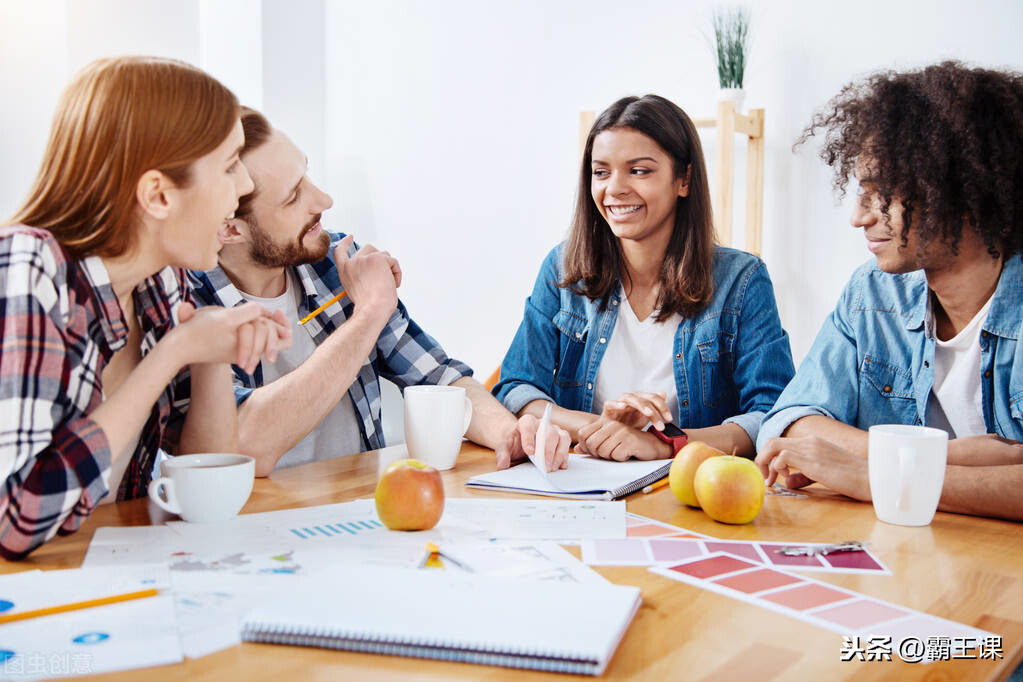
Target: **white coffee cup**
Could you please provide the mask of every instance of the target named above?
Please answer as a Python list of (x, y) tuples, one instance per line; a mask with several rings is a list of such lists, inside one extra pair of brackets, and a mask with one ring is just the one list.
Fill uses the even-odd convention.
[(892, 524), (910, 526), (925, 526), (930, 524), (938, 505), (944, 482), (947, 453), (948, 434), (944, 430), (919, 426), (897, 425), (876, 425), (869, 428), (868, 447), (868, 463), (870, 490), (876, 515), (880, 520)]
[(211, 453), (176, 456), (161, 462), (161, 476), (150, 483), (148, 491), (150, 496), (157, 505), (189, 522), (203, 523), (226, 520), (235, 516), (245, 504), (252, 490), (254, 478), (254, 458), (240, 454)]
[(448, 470), (454, 466), (461, 446), (462, 439), (469, 426), (472, 415), (472, 404), (461, 386), (407, 386), (404, 391), (404, 427), (409, 456), (432, 466), (439, 470)]

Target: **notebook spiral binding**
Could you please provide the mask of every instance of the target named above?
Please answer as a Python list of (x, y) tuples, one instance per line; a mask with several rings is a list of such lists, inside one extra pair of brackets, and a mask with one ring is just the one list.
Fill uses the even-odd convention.
[(319, 628), (306, 629), (267, 623), (254, 622), (245, 624), (240, 638), (247, 642), (268, 643), (420, 658), (562, 673), (581, 674), (595, 674), (601, 664), (597, 659), (575, 657), (556, 650), (544, 651), (511, 647), (501, 651), (465, 642), (434, 641), (423, 639), (403, 638), (371, 633), (358, 633)]

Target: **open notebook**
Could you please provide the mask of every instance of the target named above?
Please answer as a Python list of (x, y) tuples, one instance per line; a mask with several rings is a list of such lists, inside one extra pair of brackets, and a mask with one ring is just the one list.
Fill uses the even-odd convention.
[(525, 493), (568, 498), (613, 500), (629, 495), (668, 475), (672, 460), (654, 460), (650, 461), (630, 460), (623, 462), (611, 461), (573, 453), (569, 455), (568, 468), (545, 474), (528, 461), (505, 470), (474, 476), (466, 483), (467, 487), (491, 490)]
[(325, 578), (307, 578), (277, 592), (249, 611), (244, 620), (242, 640), (427, 658), (557, 672), (598, 675), (604, 671), (641, 603), (639, 588), (609, 584), (548, 582), (430, 570), (416, 571), (351, 567)]

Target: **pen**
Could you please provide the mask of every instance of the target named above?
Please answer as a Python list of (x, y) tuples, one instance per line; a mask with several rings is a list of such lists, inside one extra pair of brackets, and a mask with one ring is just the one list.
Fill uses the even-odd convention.
[(669, 481), (669, 477), (665, 477), (643, 488), (642, 492), (645, 494), (653, 492), (655, 490), (667, 485)]
[(159, 590), (155, 589), (144, 590), (77, 602), (31, 610), (5, 615), (0, 615), (0, 624), (8, 623), (38, 617), (110, 604), (159, 595)]

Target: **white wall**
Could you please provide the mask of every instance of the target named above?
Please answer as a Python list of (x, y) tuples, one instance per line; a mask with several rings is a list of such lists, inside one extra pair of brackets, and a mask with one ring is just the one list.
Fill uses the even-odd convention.
[[(712, 3), (656, 1), (622, 3), (612, 0), (495, 2), (383, 0), (372, 4), (328, 4), (327, 45), (328, 164), (327, 185), (337, 202), (330, 224), (392, 250), (405, 266), (402, 297), (421, 324), (442, 340), (449, 352), (472, 363), (483, 377), (499, 362), (517, 326), (542, 256), (567, 232), (577, 179), (577, 115), (583, 109), (602, 109), (620, 96), (653, 92), (672, 98), (693, 116), (714, 115), (716, 76), (705, 38)], [(858, 233), (847, 227), (848, 205), (838, 206), (830, 190), (830, 176), (809, 147), (794, 155), (790, 147), (812, 114), (848, 80), (875, 69), (912, 66), (952, 57), (981, 64), (1023, 67), (1019, 27), (1023, 25), (1023, 3), (982, 1), (967, 8), (959, 2), (902, 3), (871, 0), (851, 4), (791, 0), (755, 6), (754, 49), (746, 83), (748, 107), (766, 107), (765, 254), (796, 357), (801, 359), (852, 269), (869, 256)], [(743, 171), (738, 166), (735, 229), (741, 230)], [(708, 159), (715, 158), (713, 133), (703, 138)]]
[[(401, 295), (417, 320), (483, 377), (499, 362), (515, 330), (541, 258), (565, 233), (575, 198), (578, 111), (603, 108), (622, 95), (655, 92), (675, 100), (694, 117), (714, 112), (715, 72), (703, 33), (709, 25), (711, 2), (579, 0), (499, 2), (491, 0), (381, 0), (377, 2), (197, 0), (171, 3), (148, 0), (0, 0), (0, 214), (9, 215), (22, 199), (37, 168), (57, 95), (72, 71), (94, 55), (141, 52), (165, 54), (196, 62), (224, 80), (245, 102), (260, 106), (309, 153), (311, 173), (336, 199), (326, 223), (393, 252), (406, 270)], [(875, 69), (911, 67), (953, 56), (976, 64), (1023, 69), (1023, 3), (1013, 0), (905, 2), (862, 0), (854, 4), (777, 0), (754, 6), (754, 49), (747, 78), (747, 107), (766, 107), (765, 254), (797, 360), (802, 357), (851, 270), (869, 255), (847, 221), (849, 202), (839, 206), (830, 190), (830, 172), (815, 158), (813, 146), (794, 154), (790, 146), (812, 114), (847, 81)], [(703, 137), (708, 158), (713, 159), (714, 138)], [(744, 217), (738, 201), (736, 228)]]

